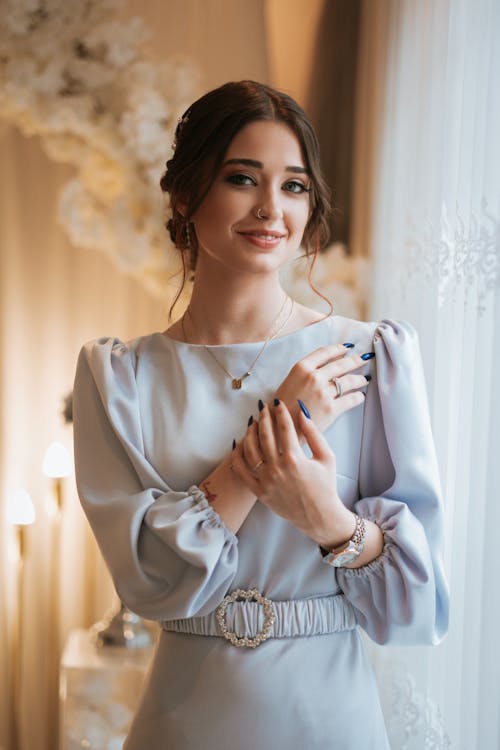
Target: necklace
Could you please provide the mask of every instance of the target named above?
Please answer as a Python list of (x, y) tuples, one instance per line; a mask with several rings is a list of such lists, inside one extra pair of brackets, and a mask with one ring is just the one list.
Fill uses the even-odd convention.
[[(231, 380), (233, 390), (240, 390), (244, 380), (250, 376), (255, 366), (270, 342), (278, 335), (288, 322), (292, 314), (294, 307), (294, 300), (287, 295), (278, 313), (271, 326), (269, 334), (260, 350), (248, 369), (245, 373), (238, 377), (229, 372), (219, 360), (208, 346), (202, 345), (206, 351)], [(275, 330), (275, 326), (283, 311), (288, 300), (291, 301), (290, 311), (281, 325)], [(187, 342), (187, 337), (185, 331), (184, 322), (185, 312), (181, 319), (181, 327), (185, 341)], [(193, 323), (194, 322), (188, 305), (186, 311)]]

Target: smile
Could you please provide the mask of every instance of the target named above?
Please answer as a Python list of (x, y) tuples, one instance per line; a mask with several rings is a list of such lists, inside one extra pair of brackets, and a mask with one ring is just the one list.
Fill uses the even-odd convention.
[(273, 248), (279, 245), (282, 239), (286, 238), (286, 235), (274, 232), (259, 232), (237, 232), (252, 244), (262, 248)]

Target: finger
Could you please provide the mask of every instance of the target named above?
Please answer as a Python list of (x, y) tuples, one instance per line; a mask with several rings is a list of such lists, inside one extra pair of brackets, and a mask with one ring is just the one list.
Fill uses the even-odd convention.
[(254, 421), (248, 428), (244, 437), (241, 442), (241, 451), (242, 457), (250, 472), (254, 473), (254, 467), (262, 462), (263, 458), (258, 436), (257, 425)]
[(302, 452), (293, 419), (288, 408), (284, 402), (281, 400), (275, 408), (275, 415), (276, 425), (278, 432), (280, 445), (283, 452), (292, 453)]
[(299, 415), (299, 425), (306, 440), (311, 450), (313, 458), (322, 461), (331, 460), (334, 455), (327, 441), (319, 429), (314, 423), (311, 418), (306, 417), (302, 410)]
[(300, 360), (300, 364), (306, 368), (308, 367), (312, 370), (321, 367), (330, 362), (344, 357), (345, 354), (351, 349), (343, 344), (336, 344), (334, 345), (329, 345), (318, 348), (302, 359)]
[[(348, 374), (350, 375), (338, 376), (330, 380), (329, 383), (333, 388), (333, 398), (339, 397), (339, 390), (340, 387), (340, 394), (343, 395), (356, 390), (366, 387), (371, 379), (371, 376)], [(335, 381), (339, 382), (339, 388), (338, 388)]]
[(238, 445), (233, 451), (231, 457), (231, 469), (255, 495), (258, 495), (260, 491), (260, 486), (258, 481), (254, 475), (251, 472), (245, 462), (241, 450), (241, 445)]
[(258, 424), (258, 432), (259, 442), (262, 454), (267, 462), (274, 462), (278, 458), (280, 450), (279, 441), (275, 429), (275, 423), (270, 409), (266, 404), (261, 412)]
[(359, 369), (367, 365), (367, 362), (362, 359), (360, 355), (352, 355), (327, 363), (320, 368), (321, 375), (324, 376), (326, 380), (330, 380), (336, 377), (340, 377)]
[(365, 399), (365, 394), (361, 391), (352, 391), (352, 392), (345, 394), (340, 397), (334, 397), (335, 416), (338, 417), (343, 413), (357, 407), (363, 403)]

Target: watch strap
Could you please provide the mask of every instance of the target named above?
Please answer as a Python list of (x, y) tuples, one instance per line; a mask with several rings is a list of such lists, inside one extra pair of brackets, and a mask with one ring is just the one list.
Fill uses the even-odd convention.
[[(330, 550), (320, 547), (320, 550), (325, 562), (336, 567), (354, 561), (363, 552), (366, 533), (367, 529), (365, 519), (354, 513), (356, 521), (355, 529), (351, 538), (345, 543), (340, 546)], [(346, 557), (345, 562), (339, 559)]]

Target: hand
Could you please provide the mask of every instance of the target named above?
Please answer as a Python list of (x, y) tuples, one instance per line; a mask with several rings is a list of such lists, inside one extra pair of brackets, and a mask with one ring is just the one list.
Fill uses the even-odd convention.
[[(319, 348), (297, 362), (277, 390), (276, 396), (280, 401), (284, 401), (291, 413), (296, 427), (298, 429), (299, 409), (297, 403), (299, 398), (306, 403), (315, 424), (323, 431), (342, 413), (359, 405), (364, 401), (364, 393), (359, 390), (367, 385), (368, 379), (363, 375), (353, 372), (366, 364), (360, 355), (344, 356), (348, 350), (343, 344), (336, 344)], [(337, 396), (336, 384), (332, 381), (338, 377), (342, 388), (342, 396)]]
[(349, 539), (354, 532), (355, 522), (353, 514), (344, 506), (336, 492), (336, 458), (317, 426), (299, 410), (299, 427), (312, 453), (312, 458), (306, 457), (300, 444), (292, 417), (286, 405), (281, 401), (276, 407), (264, 406), (258, 422), (251, 424), (239, 445), (233, 450), (232, 461), (233, 470), (262, 503), (287, 520), (322, 546), (329, 549), (338, 546)]

